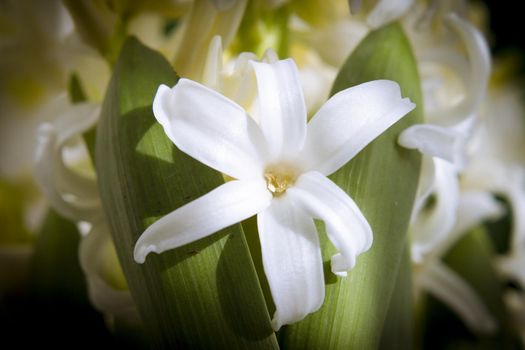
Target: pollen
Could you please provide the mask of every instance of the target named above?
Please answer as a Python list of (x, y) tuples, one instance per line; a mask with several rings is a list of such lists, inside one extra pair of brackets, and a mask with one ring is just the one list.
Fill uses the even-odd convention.
[(275, 168), (267, 169), (264, 175), (267, 185), (268, 190), (275, 196), (278, 196), (285, 192), (286, 190), (294, 184), (295, 180), (295, 173), (287, 169), (280, 168)]

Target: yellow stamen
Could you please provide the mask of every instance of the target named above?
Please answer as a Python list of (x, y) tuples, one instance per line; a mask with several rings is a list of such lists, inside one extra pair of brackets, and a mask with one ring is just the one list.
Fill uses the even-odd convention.
[(286, 171), (281, 171), (267, 170), (264, 175), (264, 177), (267, 183), (267, 187), (270, 192), (275, 196), (277, 196), (285, 192), (289, 187), (293, 185), (295, 178), (290, 172)]

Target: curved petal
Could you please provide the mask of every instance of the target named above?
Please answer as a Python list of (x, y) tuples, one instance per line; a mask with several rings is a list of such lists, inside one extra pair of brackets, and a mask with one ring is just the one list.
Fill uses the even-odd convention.
[(467, 21), (454, 14), (449, 14), (446, 19), (447, 23), (460, 35), (464, 42), (466, 47), (470, 64), (470, 78), (468, 85), (469, 98), (463, 103), (465, 110), (472, 111), (469, 115), (475, 111), (484, 98), (486, 91), (491, 69), (491, 57), (489, 48), (487, 42), (479, 30)]
[[(485, 96), (491, 69), (490, 52), (486, 41), (481, 33), (472, 25), (467, 21), (454, 14), (449, 14), (446, 18), (446, 23), (455, 31), (456, 31), (463, 41), (467, 51), (469, 67), (466, 72), (455, 67), (463, 64), (455, 64), (451, 61), (443, 61), (444, 64), (454, 69), (460, 78), (464, 80), (465, 90), (465, 97), (457, 104), (450, 108), (437, 108), (429, 113), (429, 118), (447, 126), (454, 125), (473, 114), (479, 107)], [(430, 55), (425, 55), (426, 59), (432, 61), (439, 62), (444, 58), (438, 54), (435, 58)], [(458, 61), (457, 57), (453, 60)]]
[(289, 324), (302, 320), (305, 316), (319, 309), (324, 299), (324, 285), (323, 264), (317, 231), (312, 218), (305, 215), (295, 204), (291, 199), (285, 195), (280, 198), (274, 199), (270, 207), (258, 214), (257, 220), (262, 252), (264, 270), (268, 281), (276, 309), (272, 322), (273, 328), (277, 331), (282, 325)]
[(426, 155), (443, 159), (451, 163), (461, 165), (465, 163), (465, 146), (466, 140), (461, 133), (455, 131), (449, 128), (439, 126), (430, 124), (417, 124), (409, 127), (402, 132), (398, 139), (398, 143), (405, 148), (416, 149)]
[(413, 4), (414, 0), (379, 0), (376, 4), (372, 10), (368, 15), (367, 19), (367, 23), (373, 28), (378, 28), (384, 25), (401, 17), (410, 7)]
[(218, 93), (198, 83), (185, 79), (180, 79), (178, 83), (171, 89), (164, 85), (159, 87), (153, 103), (153, 109), (155, 116), (167, 135), (178, 148), (192, 157), (209, 166), (236, 179), (245, 179), (263, 175), (266, 146), (262, 133), (257, 125), (240, 106)]
[(445, 240), (441, 241), (434, 248), (432, 253), (436, 256), (441, 257), (465, 234), (471, 229), (487, 220), (493, 220), (499, 218), (504, 212), (504, 207), (488, 192), (476, 192), (471, 191), (467, 192), (462, 192), (459, 199), (457, 214), (457, 221)]
[(338, 275), (346, 276), (347, 271), (353, 267), (357, 256), (370, 248), (373, 238), (372, 231), (367, 221), (354, 201), (344, 191), (322, 174), (312, 171), (301, 175), (297, 180), (294, 186), (287, 190), (287, 194), (306, 212), (313, 217), (323, 220), (326, 224), (328, 237), (340, 253), (332, 256), (332, 272)]
[(472, 331), (482, 334), (490, 334), (495, 332), (498, 326), (494, 318), (487, 309), (475, 291), (461, 278), (453, 271), (439, 261), (436, 261), (431, 264), (426, 265), (417, 277), (417, 282), (422, 289), (433, 295), (451, 308), (463, 321)]
[(134, 251), (134, 259), (139, 263), (143, 263), (147, 255), (151, 252), (159, 254), (167, 250), (179, 247), (202, 238), (250, 217), (267, 208), (270, 204), (272, 197), (266, 186), (265, 180), (258, 181), (229, 181), (194, 201), (190, 202), (159, 219), (144, 231), (136, 243)]
[[(104, 267), (108, 265), (107, 259), (110, 259), (114, 269), (119, 269), (118, 273), (122, 275), (108, 227), (105, 222), (99, 220), (93, 224), (88, 234), (82, 238), (79, 248), (79, 258), (81, 267), (86, 277), (90, 299), (94, 306), (100, 311), (106, 314), (110, 314), (126, 320), (132, 320), (136, 323), (140, 322), (137, 310), (129, 290), (125, 289), (119, 289), (110, 282), (105, 275)], [(116, 267), (113, 262), (117, 262)]]
[(268, 144), (271, 159), (295, 155), (303, 148), (306, 132), (306, 121), (307, 115), (305, 102), (297, 68), (292, 58), (271, 63), (252, 62), (255, 72), (257, 83), (258, 95), (259, 123)]
[(424, 255), (429, 253), (449, 236), (456, 222), (459, 202), (459, 185), (456, 171), (452, 165), (438, 158), (434, 158), (435, 171), (434, 198), (434, 202), (430, 208), (422, 207), (420, 211), (415, 215), (415, 219), (411, 224), (410, 230), (412, 235), (412, 254), (413, 258), (416, 262), (422, 260)]
[(82, 133), (90, 129), (98, 119), (100, 109), (97, 105), (87, 104), (80, 104), (72, 107), (52, 123), (46, 123), (40, 126), (37, 133), (37, 144), (34, 159), (34, 172), (36, 181), (47, 199), (56, 211), (65, 217), (74, 221), (83, 220), (88, 220), (98, 214), (100, 210), (100, 204), (96, 180), (85, 177), (74, 171), (64, 163), (62, 152), (67, 143), (81, 137)]
[(327, 175), (336, 171), (352, 158), (373, 140), (413, 109), (415, 105), (407, 98), (402, 99), (399, 85), (393, 81), (383, 80), (376, 80), (343, 90), (330, 98), (314, 116), (308, 125), (307, 136), (304, 149), (301, 158), (306, 169), (315, 170)]

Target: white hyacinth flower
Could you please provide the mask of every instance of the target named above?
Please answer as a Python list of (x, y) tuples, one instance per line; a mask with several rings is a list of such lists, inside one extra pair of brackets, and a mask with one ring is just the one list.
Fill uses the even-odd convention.
[[(459, 35), (467, 52), (467, 59), (458, 53), (455, 47), (440, 46), (433, 48), (421, 47), (419, 51), (416, 45), (417, 56), (422, 68), (421, 73), (424, 87), (425, 113), (428, 119), (428, 123), (411, 126), (401, 134), (399, 141), (405, 147), (419, 150), (424, 154), (434, 157), (438, 157), (453, 163), (460, 169), (464, 167), (467, 141), (472, 131), (475, 116), (486, 93), (491, 68), (490, 53), (487, 43), (479, 31), (465, 20), (453, 14), (448, 14), (444, 20), (447, 25)], [(454, 78), (458, 78), (461, 82), (458, 87)]]
[(158, 89), (153, 105), (154, 114), (167, 135), (178, 148), (201, 162), (235, 179), (224, 184), (205, 195), (175, 210), (148, 227), (135, 244), (134, 259), (141, 264), (150, 252), (160, 253), (190, 243), (257, 214), (264, 269), (276, 308), (272, 323), (275, 330), (286, 324), (298, 321), (321, 306), (324, 298), (323, 262), (314, 218), (323, 220), (326, 224), (328, 236), (339, 252), (331, 260), (332, 272), (344, 276), (354, 265), (357, 256), (371, 247), (372, 231), (367, 221), (353, 200), (327, 177), (345, 164), (374, 139), (415, 107), (408, 98), (402, 99), (398, 83), (385, 80), (372, 81), (340, 92), (327, 101), (307, 125), (306, 107), (295, 63), (290, 59), (269, 63), (251, 62), (257, 79), (259, 122), (254, 121), (239, 105), (220, 94), (194, 81), (182, 79), (172, 88), (162, 85)]
[[(85, 274), (88, 287), (89, 297), (96, 308), (110, 317), (118, 317), (134, 324), (138, 323), (138, 317), (129, 290), (115, 288), (107, 280), (103, 266), (109, 265), (116, 275), (122, 274), (116, 258), (109, 264), (108, 260), (114, 247), (105, 221), (96, 179), (84, 175), (69, 166), (64, 158), (64, 150), (73, 143), (82, 141), (82, 135), (93, 127), (98, 120), (100, 112), (100, 106), (93, 103), (81, 103), (73, 105), (65, 105), (57, 118), (53, 121), (42, 124), (38, 130), (38, 137), (34, 161), (35, 178), (48, 202), (59, 214), (72, 221), (88, 226), (89, 230), (84, 230), (80, 247), (80, 264)], [(79, 154), (85, 158), (80, 160), (77, 153), (75, 161), (86, 161), (86, 154)]]
[[(464, 92), (459, 102), (445, 89), (427, 87), (431, 85), (442, 86), (443, 84), (430, 84), (433, 80), (444, 81), (454, 80), (450, 75), (439, 76), (440, 70), (436, 71), (438, 76), (429, 75), (422, 71), (423, 85), (427, 85), (424, 94), (426, 104), (425, 113), (429, 119), (429, 123), (413, 125), (402, 132), (399, 138), (399, 144), (407, 148), (419, 150), (425, 158), (415, 206), (412, 217), (413, 257), (416, 263), (422, 259), (422, 255), (431, 252), (435, 245), (446, 239), (456, 221), (459, 196), (458, 174), (465, 168), (467, 161), (467, 144), (471, 137), (476, 119), (476, 113), (485, 94), (490, 71), (490, 56), (487, 44), (480, 32), (465, 20), (453, 14), (448, 14), (443, 20), (445, 24), (455, 31), (462, 40), (467, 52), (467, 60), (449, 47), (439, 47), (432, 50), (419, 50), (418, 59), (424, 64), (433, 63), (453, 71), (461, 78)], [(429, 210), (421, 210), (431, 194), (435, 194), (436, 204)]]
[(34, 157), (34, 171), (35, 179), (46, 198), (54, 209), (64, 217), (73, 221), (89, 221), (100, 214), (101, 207), (96, 180), (81, 174), (67, 165), (64, 159), (64, 149), (69, 145), (76, 142), (82, 142), (81, 135), (95, 125), (98, 119), (100, 111), (100, 106), (92, 103), (83, 103), (69, 106), (52, 122), (43, 123), (38, 129), (36, 151)]

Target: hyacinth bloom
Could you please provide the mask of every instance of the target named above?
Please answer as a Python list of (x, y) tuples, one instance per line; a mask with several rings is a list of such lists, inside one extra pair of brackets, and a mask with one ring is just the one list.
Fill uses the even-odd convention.
[(327, 177), (345, 164), (374, 139), (416, 106), (407, 98), (402, 98), (399, 85), (393, 81), (379, 80), (370, 82), (341, 91), (326, 102), (308, 124), (305, 104), (296, 66), (292, 59), (269, 63), (251, 62), (256, 77), (258, 98), (257, 119), (251, 117), (236, 103), (213, 90), (191, 80), (181, 79), (175, 87), (159, 86), (153, 106), (155, 116), (172, 142), (181, 150), (194, 158), (234, 179), (222, 185), (203, 196), (173, 211), (150, 226), (137, 241), (134, 254), (136, 262), (143, 263), (150, 252), (158, 253), (190, 243), (257, 214), (258, 227), (264, 267), (276, 308), (273, 320), (274, 329), (300, 320), (320, 307), (324, 298), (324, 279), (321, 252), (314, 219), (325, 221), (329, 238), (339, 252), (331, 258), (331, 269), (335, 274), (344, 276), (354, 265), (357, 256), (370, 248), (372, 241), (372, 229), (354, 201)]

